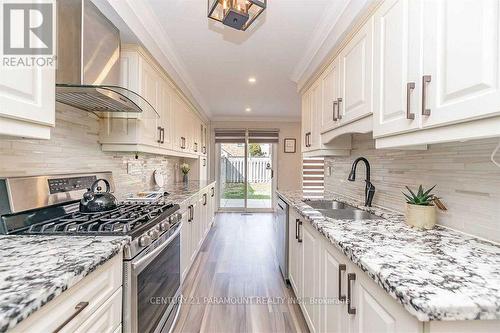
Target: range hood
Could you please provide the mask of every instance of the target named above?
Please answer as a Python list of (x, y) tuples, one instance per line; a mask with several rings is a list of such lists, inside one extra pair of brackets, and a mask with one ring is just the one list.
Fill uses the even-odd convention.
[(146, 100), (138, 94), (119, 85), (120, 79), (120, 37), (118, 29), (108, 20), (90, 0), (66, 0), (57, 2), (57, 18), (58, 24), (57, 39), (58, 44), (56, 82), (56, 101), (65, 104), (93, 113), (100, 117), (106, 117), (135, 118), (143, 112), (149, 112), (159, 117), (153, 106)]

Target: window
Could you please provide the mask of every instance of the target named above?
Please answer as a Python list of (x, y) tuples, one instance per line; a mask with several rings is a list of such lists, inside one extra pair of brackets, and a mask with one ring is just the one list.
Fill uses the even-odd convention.
[(317, 199), (323, 198), (324, 192), (324, 158), (304, 158), (303, 161), (303, 194), (304, 198)]

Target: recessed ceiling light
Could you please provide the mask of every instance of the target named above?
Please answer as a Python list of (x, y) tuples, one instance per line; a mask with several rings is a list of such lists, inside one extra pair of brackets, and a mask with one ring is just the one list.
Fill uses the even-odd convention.
[(247, 112), (251, 112), (251, 108), (250, 107), (246, 107), (248, 108), (245, 108), (246, 113)]
[(248, 80), (248, 82), (254, 84), (252, 83), (256, 83), (256, 78), (254, 77), (250, 77)]

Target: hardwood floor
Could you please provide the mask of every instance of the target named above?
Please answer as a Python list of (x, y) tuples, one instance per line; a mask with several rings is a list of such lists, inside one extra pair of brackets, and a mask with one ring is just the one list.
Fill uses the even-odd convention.
[(293, 292), (285, 286), (280, 274), (275, 254), (273, 231), (273, 215), (266, 213), (243, 215), (239, 213), (222, 213), (217, 215), (215, 223), (207, 237), (184, 283), (183, 294), (187, 301), (182, 306), (174, 332), (309, 332), (298, 305), (288, 302), (293, 297)]

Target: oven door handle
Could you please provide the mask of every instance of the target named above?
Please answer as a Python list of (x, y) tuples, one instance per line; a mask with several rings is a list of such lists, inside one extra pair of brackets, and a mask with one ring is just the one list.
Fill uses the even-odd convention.
[(140, 273), (157, 255), (157, 254), (165, 249), (172, 241), (172, 240), (180, 234), (182, 227), (182, 223), (175, 232), (162, 244), (155, 249), (151, 252), (136, 262), (131, 264), (133, 273), (136, 274)]

